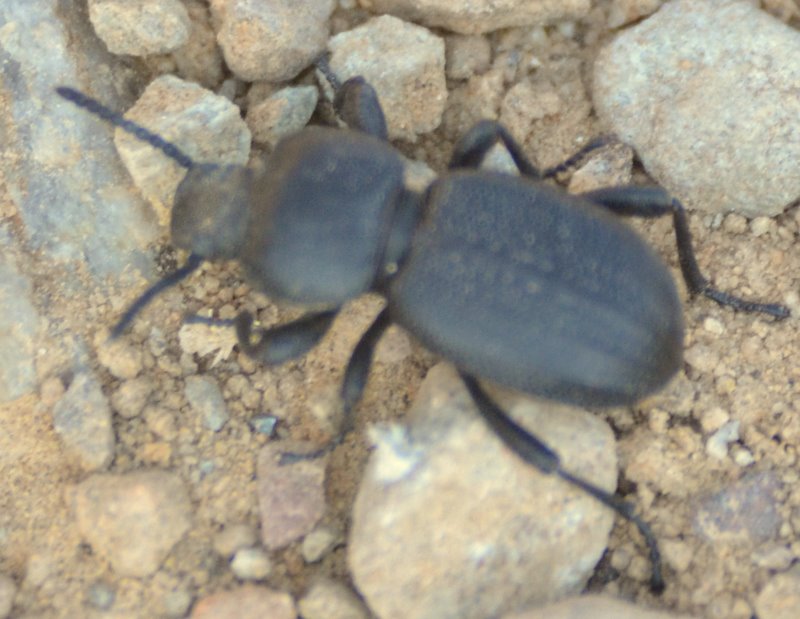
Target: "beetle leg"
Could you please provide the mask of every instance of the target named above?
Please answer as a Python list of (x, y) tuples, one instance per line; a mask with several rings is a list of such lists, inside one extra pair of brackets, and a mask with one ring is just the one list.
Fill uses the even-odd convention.
[(318, 458), (329, 453), (341, 443), (352, 428), (351, 410), (360, 400), (366, 385), (375, 347), (387, 328), (392, 324), (389, 314), (388, 308), (384, 308), (378, 315), (359, 341), (351, 356), (346, 369), (341, 390), (341, 396), (343, 403), (343, 421), (339, 430), (329, 443), (320, 449), (309, 453), (282, 453), (278, 463), (282, 465), (290, 464), (300, 461)]
[(578, 487), (634, 524), (643, 536), (647, 545), (652, 566), (651, 581), (651, 589), (658, 594), (665, 588), (661, 571), (661, 558), (657, 542), (648, 524), (635, 514), (633, 505), (585, 480), (562, 469), (558, 455), (543, 442), (509, 417), (486, 393), (473, 376), (460, 372), (460, 375), (484, 420), (509, 448), (518, 456), (544, 473), (557, 475), (566, 481)]
[(672, 213), (681, 272), (691, 295), (702, 294), (722, 305), (728, 306), (738, 311), (766, 313), (780, 320), (790, 316), (790, 310), (782, 304), (752, 302), (715, 288), (707, 278), (703, 276), (697, 263), (685, 210), (682, 204), (662, 188), (653, 186), (625, 186), (604, 188), (580, 194), (584, 198), (617, 214), (627, 216), (636, 216), (650, 218)]
[(392, 324), (387, 307), (384, 308), (378, 315), (356, 345), (347, 365), (341, 389), (341, 396), (343, 403), (345, 419), (343, 434), (349, 429), (349, 413), (361, 398), (367, 381), (375, 347), (386, 330)]
[(303, 355), (313, 348), (326, 333), (339, 310), (335, 309), (306, 315), (294, 321), (268, 329), (253, 329), (253, 316), (248, 312), (242, 312), (234, 319), (240, 347), (246, 354), (266, 364), (278, 364)]
[(327, 54), (323, 54), (315, 62), (317, 68), (324, 76), (334, 90), (333, 106), (337, 114), (349, 127), (377, 137), (383, 140), (388, 140), (388, 132), (384, 113), (375, 90), (362, 76), (353, 77), (341, 83), (329, 65)]
[(541, 173), (542, 178), (549, 179), (554, 177), (576, 166), (583, 161), (586, 156), (593, 151), (606, 145), (618, 142), (616, 136), (605, 134), (607, 135), (601, 135), (587, 143), (576, 152), (561, 163), (546, 169)]
[(504, 126), (495, 121), (487, 120), (481, 120), (457, 142), (449, 163), (449, 169), (462, 168), (476, 168), (480, 167), (489, 151), (499, 142), (505, 146), (521, 174), (536, 179), (540, 179), (541, 175), (539, 171), (530, 161), (524, 153), (522, 148)]

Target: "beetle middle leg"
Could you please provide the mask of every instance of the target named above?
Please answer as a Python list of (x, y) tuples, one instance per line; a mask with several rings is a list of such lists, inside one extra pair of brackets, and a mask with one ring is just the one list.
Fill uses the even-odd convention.
[(524, 461), (546, 474), (554, 474), (584, 491), (634, 524), (643, 536), (648, 547), (652, 567), (651, 580), (651, 589), (658, 594), (664, 589), (661, 565), (661, 558), (657, 542), (650, 527), (634, 511), (633, 505), (612, 494), (607, 492), (588, 481), (572, 474), (562, 468), (559, 456), (541, 440), (517, 423), (502, 410), (483, 389), (473, 376), (460, 371), (461, 377), (484, 420), (509, 448)]

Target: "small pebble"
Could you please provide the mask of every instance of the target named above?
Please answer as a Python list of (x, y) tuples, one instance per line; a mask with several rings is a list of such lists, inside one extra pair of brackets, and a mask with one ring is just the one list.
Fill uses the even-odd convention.
[(760, 567), (771, 570), (778, 571), (784, 571), (788, 569), (796, 558), (795, 553), (789, 548), (783, 544), (771, 543), (755, 550), (751, 555), (753, 562)]
[(360, 26), (332, 37), (328, 43), (331, 53), (330, 66), (341, 81), (357, 75), (363, 76), (376, 90), (386, 113), (386, 118), (390, 139), (399, 138), (414, 142), (418, 135), (434, 130), (440, 124), (447, 97), (445, 78), (445, 58), (444, 41), (426, 29), (388, 15), (384, 15), (369, 20)]
[(300, 600), (298, 606), (303, 619), (368, 619), (370, 614), (356, 594), (344, 584), (330, 579), (320, 579), (313, 584), (309, 590)]
[(695, 530), (704, 538), (713, 543), (731, 543), (747, 545), (761, 544), (771, 540), (777, 535), (781, 522), (775, 495), (781, 487), (780, 482), (773, 472), (765, 471), (749, 475), (729, 485), (718, 493), (702, 498), (695, 511), (693, 522)]
[(727, 457), (728, 449), (728, 445), (733, 442), (739, 440), (739, 430), (740, 422), (737, 420), (732, 420), (727, 422), (716, 431), (706, 442), (706, 453), (715, 458), (721, 460)]
[(98, 36), (106, 45), (111, 53), (120, 55), (143, 56), (168, 53), (182, 46), (189, 39), (190, 25), (189, 15), (180, 0), (88, 0), (89, 17)]
[(187, 400), (194, 411), (200, 418), (204, 426), (214, 432), (220, 431), (230, 417), (221, 390), (214, 379), (204, 376), (189, 376), (186, 380), (184, 392)]
[(165, 615), (171, 618), (185, 618), (193, 601), (191, 593), (185, 587), (180, 587), (169, 592), (163, 598), (162, 603)]
[(318, 89), (313, 86), (300, 86), (281, 89), (266, 99), (249, 107), (245, 119), (251, 131), (254, 141), (274, 147), (276, 143), (284, 137), (301, 129), (308, 123), (316, 107), (318, 98)]
[(224, 558), (228, 558), (234, 555), (238, 550), (253, 546), (257, 541), (258, 537), (256, 531), (249, 525), (241, 523), (227, 526), (213, 537), (213, 545), (216, 552)]
[(90, 585), (87, 594), (87, 602), (93, 607), (99, 610), (108, 610), (113, 606), (116, 596), (116, 591), (109, 583), (102, 581), (96, 581)]
[(255, 432), (271, 437), (273, 435), (278, 420), (277, 417), (270, 415), (262, 415), (253, 418), (249, 421), (251, 426)]
[(269, 443), (259, 451), (257, 466), (257, 489), (261, 520), (261, 536), (263, 545), (269, 550), (281, 548), (311, 532), (324, 513), (326, 508), (324, 486), (326, 457), (298, 461), (290, 464), (280, 464), (282, 453), (306, 453), (314, 450), (314, 446), (282, 441), (278, 443)]
[(446, 74), (449, 79), (467, 79), (478, 73), (482, 73), (489, 69), (491, 58), (491, 46), (486, 36), (474, 35), (451, 35), (446, 38)]
[(55, 405), (52, 412), (54, 429), (60, 437), (69, 456), (75, 459), (83, 471), (95, 471), (104, 469), (109, 465), (114, 455), (115, 437), (112, 425), (111, 409), (97, 379), (89, 372), (81, 372), (75, 376), (65, 394)]
[(142, 353), (140, 349), (124, 338), (109, 340), (107, 333), (98, 333), (94, 342), (98, 361), (115, 377), (121, 379), (134, 379), (142, 370)]
[(237, 588), (212, 594), (200, 599), (193, 608), (189, 619), (297, 619), (297, 613), (293, 599), (288, 593), (277, 591), (261, 586), (246, 584)]
[(234, 556), (231, 562), (231, 569), (236, 576), (242, 580), (262, 580), (270, 574), (273, 568), (272, 563), (268, 555), (261, 548), (241, 548), (235, 552)]
[(793, 569), (788, 572), (774, 575), (762, 589), (755, 601), (755, 609), (759, 619), (797, 619), (800, 615), (800, 571)]
[(319, 561), (333, 549), (339, 538), (337, 532), (327, 527), (319, 527), (307, 535), (303, 539), (301, 546), (301, 553), (304, 559), (308, 563), (314, 563)]

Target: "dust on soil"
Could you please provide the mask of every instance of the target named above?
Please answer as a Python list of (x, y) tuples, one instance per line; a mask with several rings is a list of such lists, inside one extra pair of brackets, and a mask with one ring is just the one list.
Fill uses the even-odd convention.
[[(257, 309), (268, 323), (296, 316), (295, 310), (277, 308), (250, 292), (235, 264), (209, 265), (181, 286), (162, 295), (137, 319), (124, 344), (142, 350), (144, 373), (156, 386), (153, 399), (174, 416), (176, 430), (165, 439), (157, 437), (142, 416), (127, 420), (115, 415), (116, 452), (112, 472), (155, 466), (175, 469), (190, 487), (194, 514), (193, 527), (154, 576), (144, 579), (119, 578), (81, 542), (66, 497), (69, 486), (81, 481), (81, 473), (66, 460), (51, 422), (54, 384), (0, 409), (0, 470), (4, 481), (0, 496), (0, 572), (11, 575), (19, 585), (14, 616), (72, 617), (85, 615), (87, 593), (95, 582), (111, 583), (116, 592), (115, 616), (158, 616), (171, 591), (187, 590), (195, 599), (236, 582), (226, 560), (214, 554), (212, 540), (225, 524), (246, 523), (259, 527), (253, 467), (259, 446), (268, 440), (247, 425), (253, 416), (267, 412), (280, 418), (278, 436), (324, 442), (330, 432), (323, 418), (353, 346), (381, 304), (375, 297), (349, 304), (319, 347), (306, 357), (277, 368), (262, 368), (236, 352), (212, 369), (206, 360), (182, 355), (177, 335), (185, 313), (226, 306)], [(707, 617), (750, 617), (755, 598), (772, 572), (769, 565), (752, 559), (757, 546), (706, 541), (693, 529), (694, 499), (722, 489), (746, 472), (730, 458), (717, 461), (705, 452), (706, 433), (698, 422), (718, 408), (746, 419), (741, 443), (755, 458), (750, 470), (771, 471), (784, 483), (777, 504), (782, 523), (778, 537), (765, 545), (784, 546), (800, 557), (800, 494), (797, 490), (797, 450), (800, 443), (800, 416), (797, 409), (800, 366), (794, 359), (800, 343), (797, 318), (773, 325), (769, 319), (732, 312), (704, 299), (686, 300), (687, 352), (696, 361), (662, 393), (634, 409), (604, 412), (620, 439), (623, 488), (631, 490), (626, 471), (629, 456), (652, 448), (657, 475), (668, 475), (674, 494), (652, 497), (643, 483), (631, 495), (660, 540), (674, 549), (666, 573), (668, 588), (660, 598), (647, 591), (647, 565), (642, 547), (631, 526), (618, 522), (591, 589), (639, 600), (646, 604)], [(597, 2), (588, 21), (578, 26), (576, 34), (548, 27), (548, 49), (532, 48), (523, 32), (507, 31), (490, 35), (495, 63), (509, 53), (538, 58), (537, 77), (552, 84), (567, 107), (536, 122), (524, 147), (538, 165), (548, 166), (572, 154), (578, 141), (604, 132), (591, 114), (587, 95), (591, 64), (599, 46), (613, 34), (604, 27), (608, 2)], [(800, 220), (796, 206), (777, 218), (772, 233), (757, 236), (737, 218), (690, 215), (699, 264), (720, 287), (748, 296), (777, 301), (796, 300), (800, 255), (794, 248)], [(345, 534), (350, 510), (368, 452), (364, 429), (371, 422), (401, 419), (434, 357), (414, 344), (412, 354), (395, 364), (376, 363), (363, 401), (355, 413), (355, 431), (329, 459), (327, 489), (328, 512), (323, 522)], [(33, 254), (18, 260), (34, 283), (36, 301), (49, 321), (50, 338), (38, 354), (38, 375), (50, 378), (66, 357), (64, 341), (80, 334), (89, 343), (113, 322), (141, 288), (115, 285), (80, 298), (67, 292), (65, 278), (89, 279), (79, 271), (65, 272)], [(339, 546), (317, 564), (307, 565), (296, 544), (274, 555), (275, 568), (267, 583), (300, 596), (314, 576), (325, 574), (348, 581), (344, 546)], [(187, 413), (180, 373), (193, 366), (213, 376), (223, 388), (231, 418), (220, 432), (212, 433)], [(472, 124), (475, 110), (459, 108), (459, 94), (452, 92), (444, 126), (413, 144), (399, 144), (404, 153), (442, 171), (455, 138)], [(670, 221), (631, 222), (655, 246), (680, 281)], [(108, 395), (121, 384), (88, 353)], [(164, 355), (154, 355), (148, 337), (157, 324), (167, 341)], [(368, 17), (363, 12), (337, 10), (337, 29)], [(515, 80), (498, 79), (488, 96), (499, 101)], [(212, 475), (198, 475), (199, 464), (212, 459), (217, 465)], [(1, 178), (3, 215), (14, 212)], [(638, 171), (636, 182), (648, 180)]]

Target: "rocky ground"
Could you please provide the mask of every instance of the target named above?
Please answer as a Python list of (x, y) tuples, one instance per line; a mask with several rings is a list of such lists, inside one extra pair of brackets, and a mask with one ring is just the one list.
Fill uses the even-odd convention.
[[(275, 2), (209, 1), (47, 1), (0, 6), (0, 133), (4, 147), (0, 168), (0, 472), (0, 617), (380, 617), (509, 617), (626, 616), (784, 619), (800, 616), (799, 370), (800, 252), (799, 173), (800, 12), (793, 1), (719, 2), (636, 0), (493, 2), (494, 15), (470, 13), (479, 2), (416, 3), (402, 0)], [(722, 290), (788, 306), (795, 315), (781, 322), (689, 297), (681, 280), (670, 219), (631, 222), (671, 267), (684, 300), (686, 332), (684, 369), (662, 392), (631, 408), (583, 411), (493, 390), (510, 413), (554, 446), (569, 469), (625, 496), (652, 527), (664, 555), (666, 591), (658, 597), (649, 591), (650, 563), (637, 530), (583, 494), (522, 464), (482, 425), (453, 370), (395, 327), (380, 342), (367, 391), (354, 416), (354, 431), (326, 457), (279, 466), (280, 453), (316, 449), (331, 438), (340, 422), (338, 386), (351, 351), (383, 303), (372, 295), (347, 304), (319, 346), (304, 358), (268, 369), (239, 352), (230, 329), (187, 323), (184, 316), (198, 313), (226, 319), (248, 309), (267, 327), (299, 316), (301, 308), (275, 304), (249, 286), (235, 262), (210, 263), (147, 307), (122, 337), (109, 343), (108, 331), (148, 283), (181, 265), (187, 256), (170, 245), (167, 225), (182, 167), (55, 95), (55, 85), (72, 85), (173, 141), (195, 161), (258, 166), (282, 136), (308, 123), (332, 122), (326, 87), (311, 62), (325, 48), (337, 77), (364, 74), (379, 90), (393, 144), (408, 158), (408, 182), (418, 186), (445, 169), (455, 141), (482, 117), (501, 120), (538, 167), (552, 167), (599, 135), (615, 135), (630, 146), (612, 141), (557, 177), (573, 193), (621, 183), (661, 183), (686, 204), (700, 268)], [(499, 150), (491, 165), (509, 166)]]

